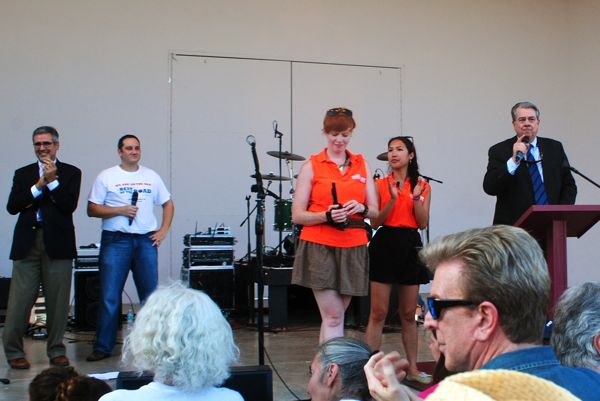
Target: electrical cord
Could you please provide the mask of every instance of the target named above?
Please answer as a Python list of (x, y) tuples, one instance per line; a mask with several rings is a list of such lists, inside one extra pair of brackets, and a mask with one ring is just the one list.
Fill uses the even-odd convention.
[(269, 354), (265, 347), (264, 351), (268, 361), (271, 367), (281, 382), (284, 386), (289, 392), (297, 401), (301, 401), (299, 397), (293, 392), (279, 373), (277, 369), (271, 359)]

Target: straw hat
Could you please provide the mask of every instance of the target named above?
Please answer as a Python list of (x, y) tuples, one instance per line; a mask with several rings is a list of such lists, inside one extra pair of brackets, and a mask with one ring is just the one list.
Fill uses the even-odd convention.
[(532, 375), (510, 370), (476, 370), (451, 376), (441, 382), (433, 394), (427, 397), (427, 401), (546, 401), (581, 401), (565, 389), (547, 380)]

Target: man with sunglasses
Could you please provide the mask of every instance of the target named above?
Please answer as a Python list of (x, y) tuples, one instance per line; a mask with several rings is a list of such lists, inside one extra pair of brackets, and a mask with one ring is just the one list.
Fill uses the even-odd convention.
[(49, 126), (43, 126), (34, 130), (32, 137), (37, 162), (16, 170), (7, 205), (8, 213), (19, 216), (15, 227), (10, 257), (13, 261), (12, 275), (3, 341), (6, 358), (12, 369), (27, 369), (31, 366), (25, 357), (23, 341), (30, 313), (42, 284), (48, 318), (46, 324), (48, 330), (47, 353), (51, 365), (68, 366), (63, 337), (67, 322), (71, 284), (72, 259), (76, 256), (75, 235), (72, 215), (77, 206), (81, 180), (81, 171), (76, 167), (57, 160), (56, 155), (60, 147), (58, 130)]
[(483, 183), (484, 192), (497, 198), (493, 224), (514, 224), (532, 204), (574, 204), (577, 192), (577, 188), (569, 167), (569, 163), (561, 142), (537, 136), (540, 123), (539, 117), (540, 113), (536, 105), (529, 102), (519, 102), (511, 108), (512, 121), (516, 136), (505, 140), (491, 147), (488, 152), (488, 164)]
[[(474, 229), (440, 238), (423, 249), (421, 254), (424, 261), (434, 273), (425, 327), (435, 331), (440, 350), (445, 355), (445, 366), (449, 371), (462, 372), (478, 369), (505, 369), (519, 371), (543, 378), (565, 388), (583, 400), (597, 400), (600, 387), (600, 375), (590, 369), (561, 366), (549, 346), (541, 346), (546, 318), (550, 302), (550, 279), (542, 251), (535, 239), (522, 229), (503, 225), (497, 225), (488, 228)], [(390, 362), (378, 355), (379, 368), (389, 371)], [(376, 391), (389, 395), (392, 387), (380, 383)], [(371, 361), (366, 367), (376, 371), (378, 366)], [(366, 372), (372, 386), (374, 375)], [(381, 397), (377, 400), (391, 400), (396, 398)], [(395, 390), (403, 389), (394, 384)]]

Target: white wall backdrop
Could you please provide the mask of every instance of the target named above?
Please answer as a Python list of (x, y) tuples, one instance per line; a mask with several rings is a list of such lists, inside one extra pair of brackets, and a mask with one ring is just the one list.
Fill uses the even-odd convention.
[[(117, 163), (116, 140), (125, 133), (134, 132), (142, 139), (143, 163), (159, 172), (173, 189), (176, 211), (174, 227), (190, 227), (200, 216), (225, 215), (228, 211), (213, 209), (216, 202), (211, 192), (226, 193), (228, 183), (214, 180), (211, 174), (198, 175), (194, 183), (178, 182), (179, 169), (198, 160), (212, 161), (247, 174), (250, 162), (245, 143), (237, 144), (249, 130), (268, 139), (271, 120), (277, 119), (284, 133), (315, 135), (310, 141), (293, 141), (293, 152), (307, 155), (322, 146), (317, 135), (323, 112), (336, 98), (316, 97), (310, 100), (312, 89), (292, 94), (263, 88), (260, 82), (272, 83), (289, 75), (289, 69), (274, 71), (259, 65), (251, 79), (224, 88), (232, 95), (245, 94), (233, 106), (248, 107), (215, 124), (221, 131), (202, 133), (221, 137), (217, 147), (190, 149), (184, 146), (194, 128), (183, 127), (171, 137), (171, 53), (178, 53), (367, 65), (397, 66), (401, 68), (401, 119), (381, 129), (375, 126), (382, 112), (376, 106), (358, 114), (359, 129), (352, 147), (374, 161), (369, 149), (371, 134), (383, 138), (396, 134), (398, 129), (416, 137), (422, 171), (445, 182), (433, 187), (431, 237), (491, 223), (494, 199), (485, 195), (481, 188), (488, 146), (513, 134), (509, 114), (512, 103), (528, 99), (542, 107), (541, 135), (562, 140), (574, 167), (599, 180), (600, 172), (595, 155), (600, 141), (597, 128), (600, 58), (600, 4), (593, 0), (538, 0), (526, 1), (430, 0), (322, 1), (260, 0), (249, 2), (237, 0), (115, 1), (92, 2), (80, 1), (4, 0), (0, 6), (0, 130), (2, 134), (0, 181), (0, 199), (7, 199), (14, 169), (33, 161), (30, 137), (32, 129), (43, 124), (55, 125), (61, 133), (60, 158), (81, 167), (84, 173), (80, 203), (75, 218), (79, 245), (99, 241), (99, 221), (85, 216), (86, 197), (94, 177), (102, 169)], [(600, 279), (598, 267), (600, 227), (595, 227), (583, 239), (569, 241), (569, 283)], [(176, 232), (160, 251), (161, 281), (176, 276), (179, 268), (175, 245), (182, 240)], [(0, 254), (4, 255), (0, 275), (10, 275), (9, 249), (15, 217), (0, 213)], [(578, 177), (579, 204), (600, 204), (600, 191)], [(202, 117), (203, 105), (218, 106), (224, 93), (207, 91), (194, 112)], [(350, 68), (341, 76), (351, 90), (357, 79)], [(183, 148), (194, 153), (195, 160), (182, 160), (177, 153)], [(298, 66), (298, 76), (326, 73)], [(185, 202), (196, 202), (194, 215), (183, 213)], [(276, 101), (277, 96), (292, 100), (292, 111)], [(203, 196), (189, 200), (188, 191), (196, 186)], [(221, 70), (216, 68), (213, 79), (222, 79)]]

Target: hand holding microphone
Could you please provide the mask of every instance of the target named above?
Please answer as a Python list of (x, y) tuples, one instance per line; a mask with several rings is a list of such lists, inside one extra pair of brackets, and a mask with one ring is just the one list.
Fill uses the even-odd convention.
[[(132, 194), (131, 200), (131, 204), (132, 206), (136, 206), (138, 199), (139, 195), (137, 191), (133, 190), (135, 191)], [(129, 225), (132, 225), (133, 220), (135, 216), (135, 213), (134, 216), (130, 216), (129, 219)], [(137, 212), (137, 209), (134, 211)]]
[(528, 149), (528, 145), (530, 140), (529, 136), (528, 136), (523, 135), (525, 136), (523, 136), (517, 140), (513, 146), (513, 149), (514, 159), (516, 163), (519, 163), (524, 159)]

